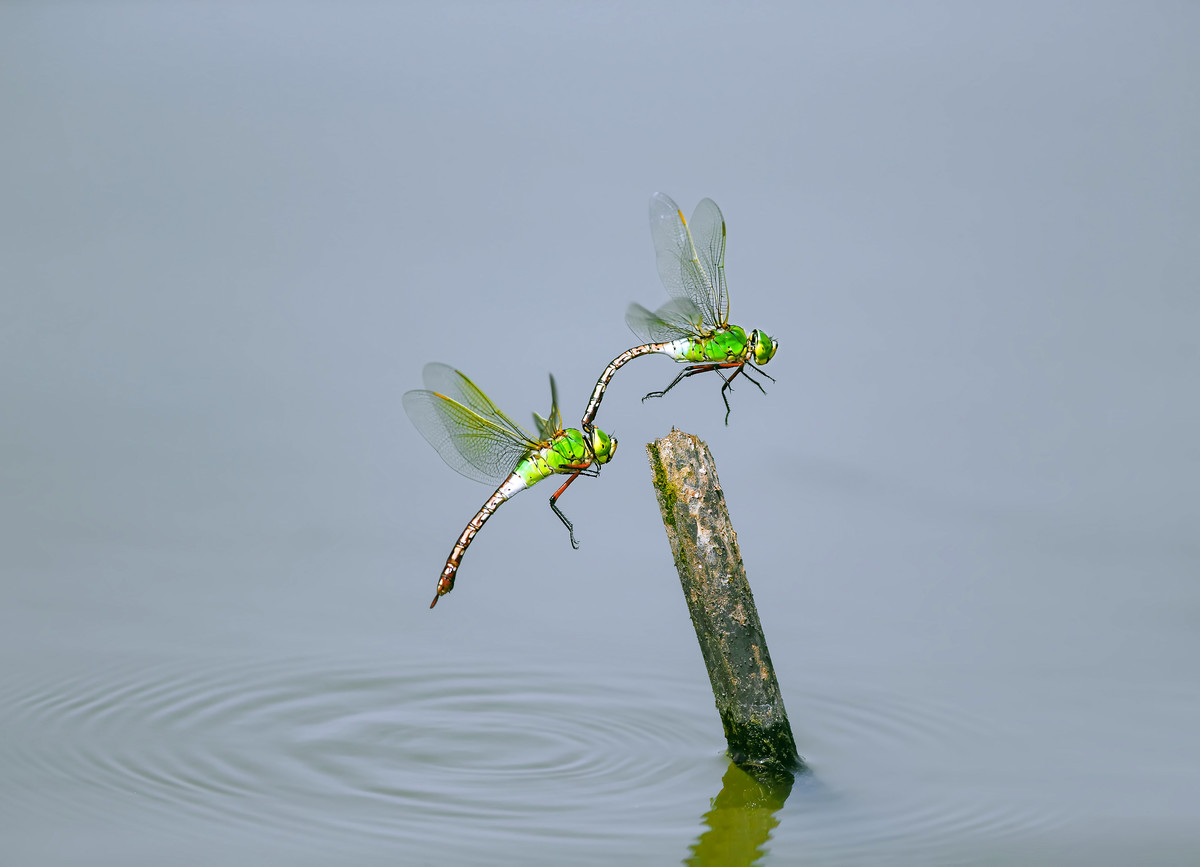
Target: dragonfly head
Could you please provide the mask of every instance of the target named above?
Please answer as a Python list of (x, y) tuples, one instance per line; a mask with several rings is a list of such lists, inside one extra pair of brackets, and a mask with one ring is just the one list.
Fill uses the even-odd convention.
[(754, 361), (756, 365), (764, 365), (772, 359), (778, 347), (778, 343), (765, 333), (757, 329), (752, 332), (751, 341), (753, 348)]
[(597, 463), (602, 464), (607, 463), (612, 457), (617, 447), (617, 439), (596, 428), (592, 428), (590, 432), (590, 447)]

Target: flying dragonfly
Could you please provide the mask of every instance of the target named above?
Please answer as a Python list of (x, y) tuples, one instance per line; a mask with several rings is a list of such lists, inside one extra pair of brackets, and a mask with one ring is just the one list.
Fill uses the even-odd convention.
[(550, 375), (551, 405), (548, 417), (533, 414), (537, 434), (531, 434), (506, 415), (467, 376), (447, 365), (432, 362), (423, 368), (424, 389), (406, 392), (401, 401), (415, 427), (452, 469), (475, 481), (501, 484), (467, 525), (453, 547), (437, 583), (437, 591), (430, 608), (452, 590), (463, 556), (477, 533), (500, 505), (520, 491), (556, 474), (569, 476), (549, 500), (552, 509), (568, 530), (572, 547), (578, 548), (571, 523), (557, 506), (557, 500), (579, 475), (598, 476), (600, 466), (612, 459), (618, 441), (597, 428), (563, 430), (554, 377)]
[(654, 313), (636, 303), (629, 306), (625, 319), (632, 332), (646, 343), (624, 351), (607, 366), (597, 382), (582, 419), (581, 428), (587, 431), (592, 425), (607, 386), (617, 370), (632, 359), (646, 354), (661, 353), (688, 365), (665, 389), (647, 394), (643, 400), (664, 395), (685, 378), (701, 373), (716, 372), (725, 381), (720, 391), (726, 407), (725, 424), (731, 412), (727, 394), (739, 374), (765, 392), (762, 385), (747, 371), (747, 364), (767, 379), (775, 380), (757, 367), (772, 360), (779, 343), (757, 328), (748, 334), (741, 326), (729, 324), (729, 301), (724, 270), (726, 232), (724, 219), (717, 204), (706, 197), (697, 206), (689, 223), (676, 203), (664, 193), (655, 193), (650, 200), (650, 225), (660, 277), (671, 299)]

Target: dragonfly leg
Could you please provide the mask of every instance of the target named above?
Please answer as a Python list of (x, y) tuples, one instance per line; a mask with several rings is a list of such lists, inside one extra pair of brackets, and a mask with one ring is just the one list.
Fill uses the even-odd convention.
[[(744, 363), (738, 365), (736, 370), (727, 378), (725, 378), (725, 383), (722, 388), (722, 396), (725, 401), (727, 411), (724, 424), (728, 425), (728, 418), (730, 414), (730, 406), (725, 392), (732, 389), (732, 382), (739, 374), (756, 386), (764, 394), (766, 394), (765, 389), (762, 384), (747, 372), (746, 368)], [(775, 382), (774, 378), (762, 371), (755, 369), (757, 373)]]
[(684, 379), (691, 376), (716, 370), (724, 365), (713, 363), (714, 364), (693, 365), (687, 367), (677, 375), (665, 389), (658, 391), (648, 393), (642, 399), (643, 403), (646, 399), (653, 397), (662, 397)]
[[(760, 382), (757, 381), (747, 370), (743, 368), (738, 371), (745, 378), (754, 384), (759, 388), (762, 393), (766, 394), (765, 390)], [(756, 373), (769, 379), (773, 382), (777, 381), (769, 375), (760, 370), (756, 370)]]
[(741, 371), (741, 367), (726, 379), (721, 389), (721, 395), (726, 407), (726, 414), (724, 420), (725, 425), (727, 426), (729, 417), (731, 413), (731, 407), (726, 392), (732, 389), (732, 381)]
[(574, 536), (572, 523), (568, 520), (562, 511), (558, 508), (557, 503), (558, 498), (564, 493), (569, 485), (577, 478), (585, 472), (582, 468), (572, 473), (565, 483), (560, 487), (550, 499), (549, 502), (552, 509), (568, 530), (571, 544), (574, 549), (578, 549), (579, 545)]

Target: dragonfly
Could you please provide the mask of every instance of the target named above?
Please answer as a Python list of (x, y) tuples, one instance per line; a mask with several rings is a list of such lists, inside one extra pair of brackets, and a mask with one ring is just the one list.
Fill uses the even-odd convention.
[(774, 378), (757, 368), (773, 359), (779, 343), (758, 328), (748, 334), (741, 326), (729, 324), (729, 301), (724, 270), (726, 231), (723, 215), (715, 202), (705, 197), (697, 206), (689, 223), (676, 203), (664, 193), (655, 193), (650, 199), (650, 225), (659, 274), (671, 300), (653, 312), (634, 302), (627, 310), (626, 321), (633, 333), (646, 342), (623, 352), (608, 365), (597, 382), (582, 419), (581, 428), (587, 430), (592, 425), (607, 386), (618, 369), (634, 358), (655, 352), (689, 364), (665, 389), (649, 393), (641, 399), (663, 396), (684, 379), (700, 373), (715, 372), (725, 380), (720, 392), (726, 407), (725, 424), (729, 422), (730, 406), (727, 394), (737, 376), (742, 375), (765, 393), (764, 387), (746, 370), (748, 365), (774, 383)]
[(440, 363), (428, 363), (423, 370), (424, 389), (407, 391), (402, 398), (403, 407), (416, 428), (450, 468), (475, 481), (501, 484), (467, 525), (453, 547), (437, 583), (437, 591), (430, 608), (454, 588), (456, 573), (470, 544), (483, 525), (505, 501), (521, 491), (555, 474), (568, 476), (566, 480), (550, 499), (551, 508), (568, 530), (572, 547), (578, 548), (571, 523), (557, 505), (557, 500), (580, 475), (596, 476), (615, 453), (617, 440), (599, 429), (563, 429), (554, 376), (550, 375), (551, 407), (547, 418), (533, 413), (536, 435), (528, 432), (497, 407), (471, 380), (454, 368)]

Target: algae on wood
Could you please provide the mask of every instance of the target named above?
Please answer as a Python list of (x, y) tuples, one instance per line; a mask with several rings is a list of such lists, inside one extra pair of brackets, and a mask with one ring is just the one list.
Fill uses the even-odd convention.
[(773, 765), (794, 769), (804, 767), (797, 751), (716, 471), (708, 446), (693, 436), (674, 430), (667, 436), (647, 445), (656, 491), (669, 542), (710, 679), (731, 755), (734, 762)]

